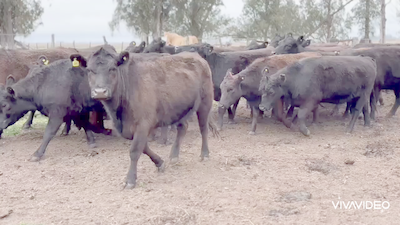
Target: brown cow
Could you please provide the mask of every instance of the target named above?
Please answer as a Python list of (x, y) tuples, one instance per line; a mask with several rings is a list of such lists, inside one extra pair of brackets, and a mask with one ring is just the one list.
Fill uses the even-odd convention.
[(168, 32), (164, 32), (164, 37), (165, 35), (167, 45), (180, 46), (186, 45), (199, 43), (197, 37), (193, 36), (188, 36), (184, 37), (179, 35), (175, 33)]
[[(273, 74), (279, 70), (303, 58), (316, 57), (321, 57), (321, 54), (312, 52), (304, 52), (304, 53), (280, 55), (275, 55), (256, 59), (245, 69), (236, 75), (232, 75), (229, 71), (220, 86), (222, 93), (219, 103), (219, 107), (228, 107), (244, 96), (252, 109), (253, 115), (251, 130), (249, 134), (255, 134), (258, 116), (259, 116), (259, 110), (258, 105), (260, 104), (261, 96), (259, 89), (260, 84), (263, 72), (265, 70), (267, 74)], [(274, 111), (279, 121), (283, 122), (286, 126), (290, 128), (291, 124), (284, 115), (283, 106), (283, 98), (274, 105)], [(222, 117), (220, 114), (220, 120)]]
[[(173, 124), (177, 124), (177, 137), (171, 151), (170, 158), (172, 164), (178, 160), (181, 142), (186, 132), (188, 124), (186, 120), (196, 111), (202, 138), (201, 160), (209, 157), (208, 134), (213, 97), (213, 86), (210, 68), (205, 60), (196, 53), (186, 53), (156, 58), (151, 61), (137, 61), (130, 58), (129, 52), (123, 52), (118, 55), (105, 49), (101, 48), (90, 57), (87, 63), (87, 68), (89, 72), (89, 83), (91, 88), (92, 98), (100, 100), (103, 104), (114, 123), (115, 128), (124, 138), (133, 140), (130, 151), (131, 162), (125, 188), (135, 188), (137, 176), (137, 162), (142, 153), (147, 154), (155, 164), (159, 171), (163, 171), (165, 165), (163, 160), (148, 147), (148, 136), (156, 128)], [(213, 123), (211, 127), (214, 134), (218, 134)], [(86, 61), (82, 56), (73, 56), (79, 60)]]

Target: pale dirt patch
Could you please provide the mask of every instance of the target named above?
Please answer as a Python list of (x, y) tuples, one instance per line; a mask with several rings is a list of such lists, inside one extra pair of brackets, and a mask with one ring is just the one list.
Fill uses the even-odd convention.
[[(65, 137), (56, 136), (47, 149), (46, 156), (40, 163), (34, 163), (26, 161), (41, 143), (43, 129), (34, 129), (14, 137), (7, 136), (0, 140), (0, 216), (7, 215), (0, 220), (0, 224), (27, 224), (31, 225), (46, 224), (206, 224), (214, 225), (223, 224), (242, 225), (263, 224), (397, 224), (400, 216), (400, 184), (399, 137), (400, 111), (393, 119), (383, 119), (395, 100), (392, 92), (384, 94), (385, 106), (379, 106), (380, 114), (371, 128), (364, 128), (362, 120), (358, 120), (353, 134), (345, 134), (345, 127), (350, 120), (342, 121), (339, 116), (330, 117), (331, 104), (321, 109), (320, 125), (309, 126), (312, 136), (306, 137), (298, 132), (293, 132), (277, 121), (265, 117), (258, 126), (256, 135), (247, 135), (250, 128), (250, 111), (246, 108), (245, 101), (241, 101), (236, 118), (237, 124), (224, 124), (221, 140), (210, 136), (210, 161), (199, 162), (201, 138), (196, 121), (190, 122), (189, 129), (182, 145), (179, 164), (168, 166), (164, 174), (158, 174), (154, 165), (145, 154), (139, 159), (138, 174), (138, 184), (135, 190), (121, 190), (129, 164), (128, 150), (131, 141), (116, 137), (95, 135), (99, 147), (93, 152), (88, 148), (83, 130), (79, 131), (73, 128), (70, 135)], [(390, 210), (335, 210), (331, 201), (390, 201)], [(171, 146), (163, 146), (151, 141), (150, 147), (164, 159), (168, 159)], [(174, 138), (176, 133), (172, 132), (169, 138)]]

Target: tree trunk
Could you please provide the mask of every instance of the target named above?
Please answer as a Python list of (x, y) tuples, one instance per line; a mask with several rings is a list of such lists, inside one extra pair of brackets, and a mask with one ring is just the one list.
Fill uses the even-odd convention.
[(3, 16), (3, 20), (4, 32), (3, 32), (5, 36), (6, 44), (7, 45), (9, 49), (14, 49), (14, 39), (13, 30), (12, 11), (12, 3), (8, 1), (4, 1), (3, 3), (4, 7)]
[(145, 41), (146, 45), (150, 44), (148, 42), (148, 34), (142, 32), (141, 35), (141, 41)]
[(153, 38), (156, 39), (161, 37), (162, 27), (162, 21), (163, 15), (162, 17), (163, 11), (163, 0), (158, 0), (156, 7), (155, 17), (156, 25), (156, 29), (154, 33), (153, 34)]
[(328, 0), (327, 3), (328, 10), (327, 23), (327, 38), (326, 42), (331, 42), (332, 34), (332, 25), (333, 17), (331, 15), (331, 0)]
[(366, 0), (366, 5), (365, 22), (365, 39), (369, 39), (370, 29), (370, 17), (369, 19), (370, 15), (370, 0)]
[(381, 38), (380, 36), (380, 41), (381, 43), (385, 43), (385, 36), (386, 22), (386, 18), (385, 11), (386, 5), (385, 0), (381, 0), (381, 19), (380, 34)]

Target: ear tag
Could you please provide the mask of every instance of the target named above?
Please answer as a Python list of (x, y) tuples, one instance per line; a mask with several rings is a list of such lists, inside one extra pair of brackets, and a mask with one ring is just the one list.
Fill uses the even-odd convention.
[(78, 60), (77, 62), (77, 60), (75, 57), (72, 63), (73, 67), (79, 67), (80, 64)]
[(44, 65), (48, 65), (49, 64), (49, 60), (44, 60), (43, 63)]
[(124, 55), (123, 60), (126, 61), (126, 56), (125, 57)]

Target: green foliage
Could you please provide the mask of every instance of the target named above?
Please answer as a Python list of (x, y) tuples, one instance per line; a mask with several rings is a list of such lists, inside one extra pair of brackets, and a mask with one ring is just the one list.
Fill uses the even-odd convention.
[[(282, 35), (290, 32), (296, 35), (306, 35), (318, 40), (325, 41), (334, 38), (347, 38), (347, 34), (351, 27), (347, 22), (344, 10), (339, 10), (343, 4), (343, 0), (302, 0), (298, 1), (290, 0), (244, 0), (245, 3), (242, 14), (238, 21), (238, 25), (236, 29), (230, 29), (235, 33), (233, 36), (244, 38), (259, 39), (263, 39), (272, 38), (277, 33)], [(328, 15), (334, 14), (334, 15), (327, 20)]]
[(19, 35), (27, 36), (31, 34), (37, 27), (37, 26), (42, 24), (37, 22), (40, 18), (44, 11), (40, 1), (36, 0), (2, 0), (0, 3), (0, 27), (4, 30), (7, 21), (3, 20), (4, 12), (4, 8), (5, 4), (11, 4), (12, 16), (13, 33)]
[[(162, 0), (162, 17), (161, 19), (163, 23), (162, 30), (175, 32), (181, 35), (193, 35), (200, 38), (205, 34), (209, 34), (218, 32), (219, 28), (228, 24), (229, 19), (221, 15), (219, 7), (223, 5), (222, 0), (205, 0), (201, 1), (191, 0)], [(160, 0), (117, 0), (117, 6), (114, 12), (112, 20), (109, 24), (112, 31), (118, 28), (121, 21), (124, 21), (131, 30), (138, 34), (143, 34), (150, 35), (157, 31), (157, 13), (159, 13), (157, 6)]]
[[(371, 23), (378, 18), (379, 18), (380, 14), (380, 0), (361, 0), (363, 1), (358, 1), (356, 5), (352, 8), (353, 18), (354, 22), (360, 26), (359, 30), (360, 34), (365, 34), (366, 30), (366, 28), (369, 30), (371, 35), (374, 35), (374, 30), (372, 25), (371, 27)], [(369, 7), (367, 9), (367, 3), (369, 3)], [(367, 23), (369, 27), (368, 28), (367, 27)]]
[(172, 9), (169, 22), (167, 26), (169, 30), (177, 33), (181, 35), (193, 35), (202, 38), (204, 34), (223, 33), (222, 28), (228, 25), (229, 18), (222, 16), (220, 8), (223, 4), (222, 0), (204, 0), (200, 1), (196, 0), (174, 0), (173, 3), (173, 9)]

